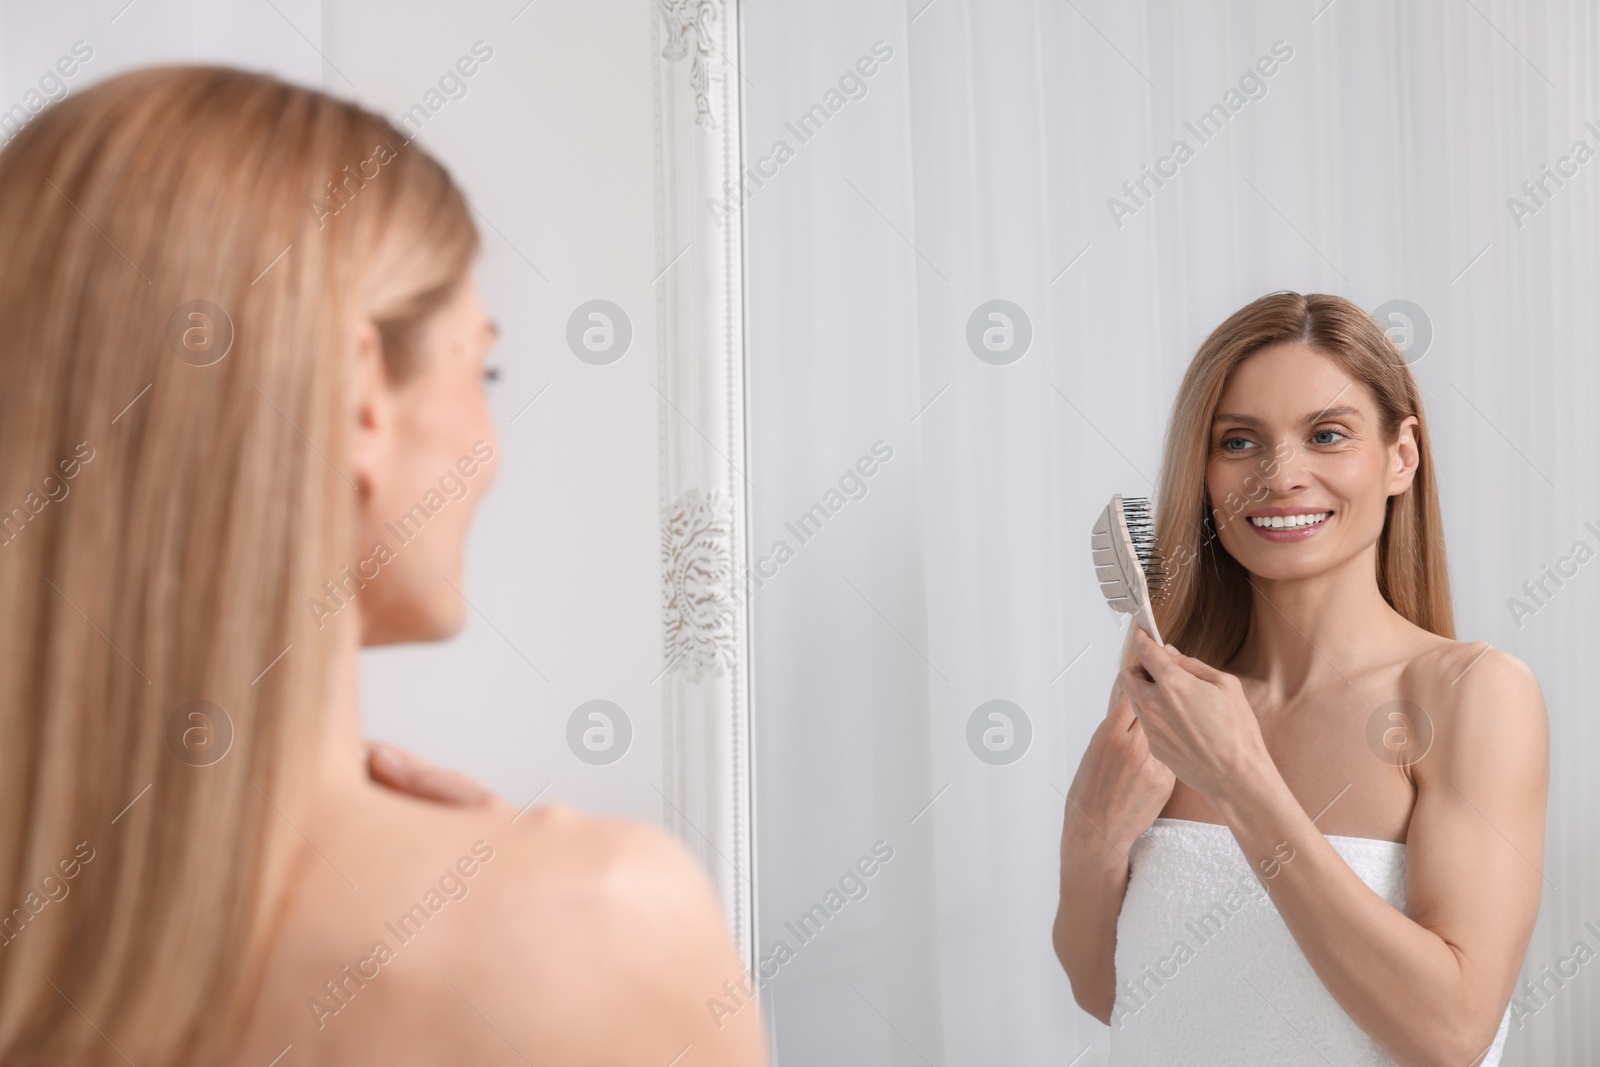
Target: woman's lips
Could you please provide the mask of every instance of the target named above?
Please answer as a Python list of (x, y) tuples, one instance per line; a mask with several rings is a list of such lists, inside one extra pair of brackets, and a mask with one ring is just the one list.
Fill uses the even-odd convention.
[(1263, 539), (1275, 542), (1294, 542), (1303, 541), (1314, 536), (1333, 519), (1334, 513), (1330, 512), (1323, 520), (1313, 525), (1290, 528), (1281, 528), (1259, 527), (1247, 519), (1245, 525)]

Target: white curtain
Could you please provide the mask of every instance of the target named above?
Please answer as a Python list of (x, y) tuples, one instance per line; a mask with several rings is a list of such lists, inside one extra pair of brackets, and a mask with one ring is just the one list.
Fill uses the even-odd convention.
[[(1591, 4), (1292, 2), (1285, 4), (827, 0), (744, 4), (745, 192), (754, 558), (767, 575), (754, 595), (760, 949), (779, 1064), (1090, 1064), (1103, 1059), (1108, 1030), (1076, 1007), (1050, 944), (1063, 794), (1105, 705), (1121, 634), (1091, 578), (1088, 530), (1112, 492), (1150, 496), (1175, 386), (1202, 338), (1230, 312), (1273, 289), (1336, 293), (1388, 313), (1423, 388), (1441, 475), (1459, 638), (1488, 640), (1534, 667), (1551, 711), (1552, 771), (1543, 905), (1522, 978), (1557, 972), (1596, 915), (1594, 637), (1600, 624), (1600, 568), (1584, 567), (1528, 618), (1510, 604), (1580, 540), (1600, 549), (1595, 292), (1600, 159), (1574, 158), (1575, 141), (1600, 151), (1596, 13)], [(1594, 979), (1571, 978), (1511, 1029), (1505, 1064), (1584, 1063), (1599, 1044)], [(972, 713), (991, 699), (1014, 702), (1032, 726), (1026, 754), (1008, 765), (981, 760), (967, 738)], [(991, 299), (1017, 304), (1032, 328), (1028, 351), (1007, 364), (980, 360), (968, 342), (969, 317)], [(894, 856), (839, 895), (842, 876), (881, 840)], [(881, 440), (894, 451), (859, 482), (840, 479)], [(827, 921), (796, 924), (820, 902)]]

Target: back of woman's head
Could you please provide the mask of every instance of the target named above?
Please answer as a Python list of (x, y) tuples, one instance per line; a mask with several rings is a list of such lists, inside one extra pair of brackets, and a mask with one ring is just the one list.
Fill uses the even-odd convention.
[[(1379, 590), (1395, 611), (1419, 627), (1453, 639), (1454, 633), (1446, 558), (1431, 443), (1420, 392), (1399, 348), (1372, 316), (1351, 301), (1336, 295), (1274, 292), (1241, 307), (1211, 332), (1194, 356), (1174, 400), (1161, 473), (1155, 533), (1168, 576), (1167, 598), (1156, 604), (1156, 622), (1164, 638), (1186, 653), (1220, 668), (1229, 662), (1245, 638), (1253, 605), (1248, 571), (1223, 548), (1214, 514), (1237, 519), (1265, 498), (1272, 459), (1252, 479), (1256, 496), (1211, 500), (1206, 483), (1214, 418), (1232, 370), (1256, 354), (1279, 344), (1303, 344), (1331, 361), (1372, 396), (1377, 433), (1386, 445), (1395, 442), (1401, 422), (1411, 414), (1419, 418), (1413, 432), (1420, 462), (1410, 488), (1387, 499), (1384, 526), (1376, 547), (1376, 578)], [(1123, 665), (1138, 662), (1129, 642), (1124, 644)]]
[(207, 1057), (236, 1025), (260, 972), (298, 833), (292, 826), (322, 739), (322, 709), (333, 648), (303, 606), (348, 560), (357, 490), (346, 475), (353, 335), (360, 320), (377, 322), (387, 370), (398, 382), (415, 370), (420, 324), (465, 275), (478, 241), (463, 199), (441, 167), (378, 115), (271, 77), (215, 67), (140, 70), (104, 82), (42, 113), (0, 153), (0, 324), (0, 861), (0, 1063), (186, 1062)]

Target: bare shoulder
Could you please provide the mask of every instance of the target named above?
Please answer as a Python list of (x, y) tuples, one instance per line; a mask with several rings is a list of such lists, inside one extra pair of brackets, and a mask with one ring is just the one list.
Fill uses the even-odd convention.
[(501, 876), (491, 894), (512, 913), (497, 919), (536, 929), (552, 918), (565, 931), (589, 921), (611, 924), (669, 916), (679, 919), (715, 919), (720, 930), (720, 910), (709, 876), (681, 842), (661, 828), (637, 820), (601, 817), (554, 803), (521, 816), (503, 832)]
[(508, 1039), (538, 1047), (551, 1063), (676, 1062), (678, 1066), (762, 1063), (760, 1015), (754, 1004), (730, 1017), (713, 1009), (744, 976), (711, 881), (697, 859), (667, 831), (640, 821), (598, 817), (552, 804), (526, 813), (501, 831), (493, 880), (484, 880), (482, 904), (459, 948), (458, 970), (479, 995), (502, 1010)]
[(1483, 776), (1492, 770), (1505, 782), (1519, 777), (1532, 782), (1548, 773), (1548, 711), (1535, 672), (1519, 658), (1484, 641), (1465, 642), (1442, 640), (1434, 647), (1415, 659), (1407, 668), (1414, 692), (1428, 717), (1435, 757), (1416, 764), (1420, 784), (1431, 770), (1439, 785), (1472, 781), (1480, 790), (1486, 784)]
[(1534, 671), (1521, 659), (1482, 640), (1467, 642), (1440, 638), (1411, 661), (1406, 668), (1410, 690), (1428, 696), (1429, 711), (1445, 715), (1482, 715), (1496, 708), (1502, 713), (1527, 717), (1544, 715), (1545, 707), (1541, 690)]
[(702, 868), (678, 840), (661, 828), (638, 820), (596, 816), (565, 805), (549, 804), (529, 811), (509, 824), (505, 836), (508, 864), (527, 880), (527, 887), (558, 891), (575, 881), (585, 883), (585, 889), (616, 891), (648, 884), (656, 892), (688, 893), (711, 892), (710, 882)]
[(557, 804), (518, 812), (508, 805), (460, 809), (366, 788), (327, 795), (303, 825), (308, 843), (255, 1011), (234, 1062), (264, 1064), (291, 1044), (298, 1064), (401, 1067), (451, 1061), (488, 1065), (657, 1063), (677, 1067), (743, 1067), (765, 1063), (760, 1008), (746, 1003), (731, 1015), (708, 1002), (724, 1003), (745, 977), (709, 876), (673, 836), (644, 822), (596, 817)]

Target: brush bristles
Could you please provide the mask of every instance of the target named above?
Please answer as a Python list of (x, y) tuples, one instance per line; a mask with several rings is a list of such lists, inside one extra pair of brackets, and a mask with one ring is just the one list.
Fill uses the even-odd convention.
[(1146, 581), (1147, 590), (1152, 603), (1167, 599), (1171, 576), (1165, 565), (1165, 559), (1156, 546), (1153, 518), (1149, 498), (1131, 497), (1122, 500), (1123, 518)]

